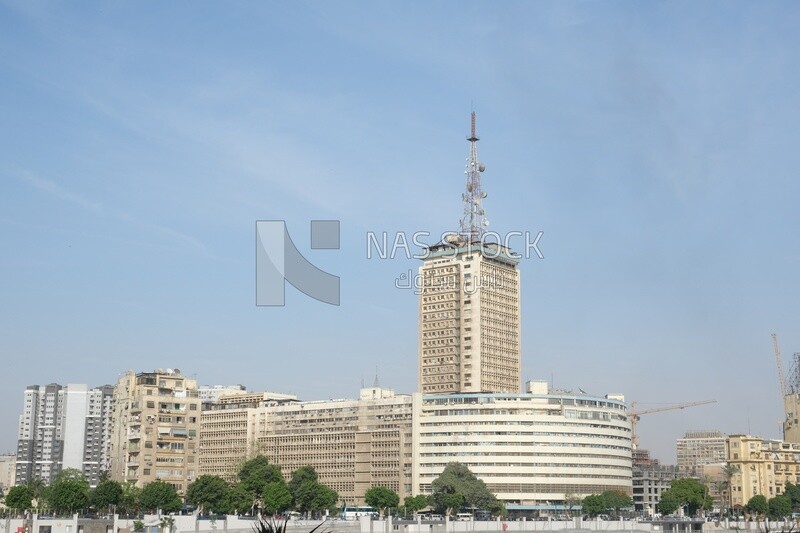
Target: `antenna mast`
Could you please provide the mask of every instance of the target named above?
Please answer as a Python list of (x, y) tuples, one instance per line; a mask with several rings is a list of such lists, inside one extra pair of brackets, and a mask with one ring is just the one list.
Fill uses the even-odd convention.
[(466, 181), (466, 192), (462, 193), (462, 198), (464, 205), (464, 213), (460, 223), (460, 236), (469, 243), (479, 241), (484, 234), (485, 226), (489, 226), (489, 221), (484, 218), (485, 213), (481, 202), (488, 194), (482, 190), (480, 174), (485, 170), (485, 165), (478, 161), (477, 148), (477, 142), (479, 138), (476, 133), (476, 116), (474, 110), (471, 114), (471, 133), (467, 139), (470, 143), (470, 152), (465, 169)]

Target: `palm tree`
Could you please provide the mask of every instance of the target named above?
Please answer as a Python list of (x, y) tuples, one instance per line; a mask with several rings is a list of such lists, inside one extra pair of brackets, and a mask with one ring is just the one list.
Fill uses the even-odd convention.
[(728, 497), (728, 509), (731, 514), (733, 510), (732, 493), (732, 484), (731, 482), (733, 477), (740, 472), (740, 468), (738, 465), (727, 463), (722, 467), (722, 473), (725, 479), (727, 489)]

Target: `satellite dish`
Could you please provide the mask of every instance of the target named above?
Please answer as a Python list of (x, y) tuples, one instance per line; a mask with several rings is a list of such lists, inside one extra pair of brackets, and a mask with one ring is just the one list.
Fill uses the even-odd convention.
[(173, 370), (176, 375), (180, 375), (181, 372), (180, 371), (178, 368), (176, 368)]
[(484, 172), (485, 170), (485, 165), (482, 163), (480, 163), (478, 169), (480, 172)]
[(485, 225), (483, 226), (489, 226), (490, 223), (489, 220), (484, 220), (483, 224)]
[(488, 195), (489, 194), (485, 191), (483, 191), (482, 194), (482, 198), (486, 198)]

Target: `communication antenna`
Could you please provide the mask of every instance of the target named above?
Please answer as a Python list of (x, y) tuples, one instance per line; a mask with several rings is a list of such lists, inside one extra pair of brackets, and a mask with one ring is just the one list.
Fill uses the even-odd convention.
[(471, 132), (467, 139), (470, 143), (470, 151), (465, 169), (466, 181), (466, 191), (461, 195), (464, 206), (463, 217), (460, 222), (460, 236), (469, 243), (479, 241), (485, 232), (485, 227), (489, 225), (489, 221), (485, 217), (485, 212), (481, 203), (487, 194), (481, 187), (481, 175), (485, 169), (485, 165), (478, 160), (477, 145), (479, 138), (476, 133), (476, 115), (474, 110), (471, 114)]

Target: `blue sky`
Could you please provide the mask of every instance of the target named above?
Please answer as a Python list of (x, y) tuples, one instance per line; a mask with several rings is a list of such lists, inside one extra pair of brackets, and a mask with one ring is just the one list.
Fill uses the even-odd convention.
[[(414, 292), (393, 287), (396, 277), (419, 264), (414, 259), (366, 259), (366, 232), (444, 232), (457, 228), (470, 110), (476, 110), (488, 216), (495, 231), (543, 231), (542, 258), (522, 261), (523, 378), (552, 380), (557, 387), (601, 394), (620, 392), (644, 408), (714, 398), (714, 405), (644, 416), (639, 425), (642, 445), (664, 461), (674, 462), (674, 440), (690, 429), (710, 429), (777, 437), (781, 407), (769, 333), (777, 330), (786, 358), (800, 349), (798, 163), (800, 8), (792, 3), (696, 2), (410, 2), (64, 3), (0, 1), (0, 357), (0, 450), (13, 450), (24, 386), (52, 382), (113, 383), (123, 371), (178, 367), (204, 384), (243, 383), (252, 389), (294, 392), (304, 399), (354, 397), (363, 380), (407, 392), (416, 390), (417, 304)], [(289, 286), (285, 308), (255, 307), (255, 220), (284, 218), (296, 243), (311, 261), (341, 277), (341, 307), (314, 302)], [(310, 251), (308, 227), (311, 219), (341, 219), (341, 251)]]

